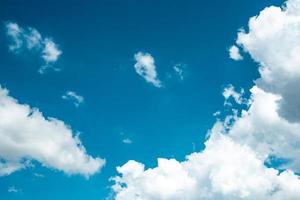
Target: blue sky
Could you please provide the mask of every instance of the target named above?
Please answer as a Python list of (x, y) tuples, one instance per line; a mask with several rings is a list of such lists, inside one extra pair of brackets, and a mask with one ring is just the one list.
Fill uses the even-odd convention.
[[(254, 0), (242, 1), (238, 0), (218, 1), (155, 1), (137, 0), (123, 1), (119, 0), (107, 1), (41, 1), (35, 0), (25, 1), (1, 0), (0, 5), (1, 30), (0, 35), (0, 83), (3, 88), (8, 88), (10, 96), (18, 100), (19, 104), (27, 104), (43, 113), (43, 116), (57, 118), (70, 126), (74, 134), (80, 132), (80, 139), (88, 155), (105, 159), (106, 163), (100, 172), (94, 174), (87, 179), (79, 174), (69, 175), (59, 168), (45, 166), (37, 160), (30, 159), (33, 165), (10, 174), (0, 177), (0, 197), (5, 200), (16, 199), (96, 199), (105, 199), (112, 193), (110, 177), (118, 176), (116, 167), (121, 166), (129, 160), (135, 160), (150, 168), (157, 167), (157, 158), (173, 158), (182, 162), (187, 154), (203, 151), (207, 133), (214, 125), (217, 118), (212, 114), (220, 110), (222, 119), (232, 112), (232, 108), (224, 105), (223, 90), (230, 84), (234, 85), (237, 91), (245, 90), (244, 98), (257, 94), (248, 90), (255, 85), (254, 81), (262, 76), (258, 70), (259, 65), (268, 61), (263, 60), (264, 56), (259, 56), (241, 39), (238, 48), (244, 48), (242, 54), (243, 60), (237, 62), (229, 58), (228, 50), (236, 41), (239, 28), (244, 27), (248, 32), (248, 19), (270, 5), (279, 6), (283, 4), (284, 0), (272, 0), (268, 1)], [(14, 23), (26, 30), (30, 27), (35, 28), (44, 38), (48, 38), (56, 44), (61, 53), (56, 61), (48, 61), (40, 55), (40, 50), (33, 51), (25, 47), (18, 52), (9, 50), (11, 39), (7, 34), (7, 23)], [(139, 52), (149, 55), (153, 58), (158, 80), (162, 83), (159, 88), (136, 73), (135, 66), (136, 62), (135, 55)], [(236, 109), (248, 109), (247, 105), (236, 104)], [(45, 72), (39, 74), (39, 68), (49, 64)], [(178, 66), (182, 72), (182, 78), (173, 67)], [(266, 92), (278, 93), (260, 86)], [(8, 191), (14, 187), (15, 192)], [(145, 200), (151, 199), (145, 196)]]

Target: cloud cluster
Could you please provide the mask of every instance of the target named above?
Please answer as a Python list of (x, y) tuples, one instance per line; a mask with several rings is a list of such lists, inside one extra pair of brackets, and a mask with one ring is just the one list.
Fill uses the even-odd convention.
[(271, 93), (278, 94), (282, 97), (280, 101), (279, 114), (290, 122), (300, 122), (300, 95), (299, 91), (300, 77), (300, 58), (299, 54), (300, 50), (300, 43), (299, 39), (300, 35), (300, 27), (299, 0), (288, 0), (283, 8), (273, 6), (266, 8), (257, 16), (251, 18), (249, 22), (249, 31), (241, 30), (238, 35), (237, 44), (242, 47), (244, 51), (248, 52), (254, 60), (260, 64), (259, 71), (262, 77), (256, 81), (257, 85), (264, 90)]
[(27, 105), (18, 103), (18, 101), (10, 96), (9, 95), (6, 89), (0, 88), (0, 172), (0, 176), (7, 175), (21, 169), (32, 165), (30, 161), (33, 160), (37, 161), (44, 166), (65, 172), (67, 174), (80, 174), (87, 177), (99, 171), (105, 163), (105, 160), (88, 155), (78, 136), (74, 136), (73, 132), (70, 127), (63, 122), (54, 118), (45, 118), (40, 111), (35, 108), (31, 108)]
[(156, 87), (161, 87), (161, 81), (158, 79), (157, 74), (154, 58), (148, 53), (139, 52), (134, 55), (136, 62), (134, 66), (135, 69), (137, 74), (138, 74), (142, 77), (148, 82), (155, 86)]
[(54, 63), (58, 60), (62, 52), (51, 38), (43, 38), (42, 36), (35, 28), (29, 27), (25, 29), (21, 27), (17, 23), (11, 22), (7, 22), (5, 27), (7, 36), (10, 38), (11, 42), (9, 49), (11, 52), (18, 53), (24, 50), (35, 52), (40, 55), (44, 63), (39, 69), (39, 73), (44, 73), (48, 68), (52, 68), (58, 70), (57, 68), (53, 68)]
[(228, 137), (214, 132), (211, 137), (206, 143), (206, 147), (204, 151), (200, 153), (194, 153), (188, 156), (186, 161), (180, 162), (173, 159), (158, 159), (158, 167), (145, 170), (144, 165), (135, 161), (130, 161), (121, 167), (117, 167), (117, 171), (123, 175), (114, 178), (115, 184), (112, 189), (116, 192), (115, 200), (180, 200), (184, 199), (193, 200), (223, 200), (227, 199), (234, 200), (244, 199), (251, 200), (280, 200), (284, 199), (295, 200), (300, 198), (300, 181), (297, 176), (290, 171), (285, 171), (281, 173), (274, 169), (265, 167), (263, 163), (250, 148), (236, 143)]
[[(178, 199), (199, 200), (280, 200), (284, 199), (295, 200), (300, 199), (300, 179), (296, 173), (300, 172), (300, 94), (299, 90), (300, 78), (300, 61), (299, 57), (300, 47), (300, 0), (289, 0), (281, 7), (269, 6), (249, 20), (248, 30), (239, 30), (236, 45), (251, 56), (259, 65), (260, 78), (255, 81), (255, 85), (250, 90), (251, 96), (246, 103), (248, 107), (244, 110), (234, 109), (233, 115), (229, 115), (222, 121), (217, 121), (209, 133), (209, 137), (202, 152), (189, 155), (185, 161), (180, 162), (173, 159), (158, 159), (158, 166), (150, 169), (145, 169), (144, 165), (135, 161), (130, 161), (117, 169), (120, 175), (114, 178), (115, 183), (112, 188), (115, 193), (115, 200), (174, 200)], [(241, 94), (235, 91), (233, 86), (225, 88), (224, 94), (225, 100), (231, 97), (238, 103), (243, 101)], [(231, 57), (238, 58), (233, 50)]]

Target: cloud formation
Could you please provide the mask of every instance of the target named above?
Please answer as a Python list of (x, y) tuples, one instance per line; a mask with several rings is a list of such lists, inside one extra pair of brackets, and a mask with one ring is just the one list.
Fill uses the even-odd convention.
[(174, 159), (158, 159), (158, 166), (150, 169), (145, 169), (144, 165), (135, 161), (129, 161), (121, 167), (117, 167), (117, 171), (123, 175), (114, 178), (115, 184), (112, 189), (116, 192), (115, 200), (180, 200), (184, 199), (193, 200), (222, 200), (226, 199), (235, 200), (241, 199), (254, 200), (258, 199), (263, 200), (278, 200), (287, 199), (291, 200), (300, 198), (300, 181), (297, 176), (290, 171), (285, 171), (281, 173), (274, 169), (265, 167), (263, 163), (250, 148), (236, 143), (227, 136), (216, 133), (212, 133), (211, 137), (206, 143), (206, 147), (204, 151), (200, 153), (194, 153), (188, 156), (186, 160), (182, 162), (177, 161)]
[(35, 108), (31, 108), (27, 105), (18, 103), (18, 101), (10, 96), (9, 95), (6, 89), (0, 88), (0, 172), (0, 176), (7, 175), (21, 169), (32, 165), (30, 161), (33, 160), (38, 161), (43, 166), (65, 172), (67, 174), (80, 174), (87, 177), (94, 174), (100, 170), (105, 163), (105, 160), (98, 157), (94, 159), (92, 156), (88, 155), (78, 136), (74, 136), (73, 132), (69, 126), (64, 123), (64, 122), (54, 118), (45, 118), (41, 112)]
[(233, 85), (229, 84), (229, 85), (225, 87), (222, 94), (225, 99), (224, 105), (231, 105), (231, 103), (229, 101), (231, 97), (235, 102), (235, 103), (240, 104), (246, 103), (247, 100), (243, 98), (244, 92), (244, 91), (242, 88), (240, 92), (238, 92), (236, 91)]
[(243, 60), (243, 58), (240, 53), (239, 49), (236, 45), (232, 45), (229, 49), (229, 54), (230, 58), (237, 61), (239, 60)]
[(82, 96), (77, 94), (76, 92), (72, 91), (67, 91), (63, 96), (62, 94), (62, 99), (68, 100), (74, 103), (75, 106), (77, 107), (84, 102), (84, 97)]
[(241, 46), (243, 50), (249, 53), (254, 60), (260, 64), (259, 71), (261, 75), (261, 78), (257, 80), (257, 85), (261, 88), (268, 92), (278, 94), (283, 97), (280, 99), (279, 114), (291, 122), (300, 122), (300, 95), (299, 91), (300, 77), (300, 58), (298, 54), (300, 47), (300, 42), (298, 39), (300, 36), (300, 29), (299, 0), (289, 0), (282, 8), (273, 6), (266, 8), (257, 16), (250, 19), (249, 24), (249, 33), (242, 29), (238, 35), (237, 44)]
[(39, 73), (44, 73), (48, 68), (52, 68), (57, 71), (60, 69), (54, 68), (54, 64), (59, 58), (62, 52), (51, 38), (43, 38), (41, 34), (34, 28), (30, 27), (24, 29), (24, 28), (20, 27), (17, 23), (11, 22), (7, 22), (5, 26), (7, 36), (10, 38), (11, 42), (9, 45), (9, 50), (14, 53), (19, 53), (24, 50), (25, 50), (39, 54), (44, 63), (39, 69)]
[(134, 55), (136, 62), (134, 66), (136, 73), (140, 75), (142, 77), (149, 83), (150, 83), (156, 87), (161, 87), (161, 82), (158, 78), (154, 58), (148, 53), (139, 52)]
[[(295, 200), (300, 199), (300, 179), (296, 173), (300, 173), (300, 97), (299, 93), (300, 75), (300, 58), (298, 54), (300, 50), (300, 0), (289, 0), (281, 7), (267, 7), (257, 16), (250, 18), (248, 32), (244, 30), (239, 31), (236, 43), (242, 50), (249, 54), (259, 66), (260, 77), (250, 91), (251, 96), (248, 100), (244, 100), (247, 106), (246, 110), (233, 109), (233, 114), (227, 116), (222, 120), (217, 120), (209, 133), (209, 137), (205, 144), (205, 149), (201, 152), (188, 155), (186, 160), (181, 162), (173, 159), (158, 159), (158, 166), (150, 169), (145, 169), (144, 164), (134, 161), (129, 161), (124, 165), (116, 169), (120, 175), (114, 178), (115, 183), (112, 188), (115, 193), (115, 200), (174, 200), (178, 199), (199, 200), (280, 200), (284, 199)], [(237, 103), (242, 102), (242, 96), (231, 87), (226, 88), (223, 94), (226, 100), (231, 96)], [(283, 162), (275, 162), (279, 160)]]

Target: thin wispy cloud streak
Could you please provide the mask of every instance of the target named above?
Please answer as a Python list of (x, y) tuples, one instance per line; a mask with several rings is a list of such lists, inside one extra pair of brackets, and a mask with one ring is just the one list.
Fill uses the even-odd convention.
[(68, 92), (64, 92), (66, 93), (62, 95), (62, 99), (67, 100), (71, 102), (73, 102), (73, 104), (77, 107), (84, 102), (84, 97), (80, 95), (79, 96), (76, 92), (72, 91), (66, 91)]

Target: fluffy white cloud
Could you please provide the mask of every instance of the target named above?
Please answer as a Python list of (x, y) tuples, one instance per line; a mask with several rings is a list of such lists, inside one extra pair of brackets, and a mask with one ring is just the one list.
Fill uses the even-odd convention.
[(158, 79), (156, 69), (154, 58), (148, 53), (139, 52), (134, 55), (136, 62), (136, 63), (134, 66), (135, 69), (137, 73), (141, 76), (148, 82), (152, 84), (156, 87), (161, 87), (161, 81)]
[(21, 27), (16, 23), (10, 22), (6, 22), (6, 30), (7, 34), (11, 41), (11, 43), (9, 46), (9, 50), (15, 53), (18, 53), (23, 50), (33, 51), (39, 54), (44, 61), (44, 65), (39, 68), (39, 73), (44, 73), (46, 69), (51, 68), (58, 70), (57, 68), (53, 68), (53, 64), (58, 60), (62, 52), (54, 42), (51, 38), (43, 38), (41, 34), (35, 29), (31, 27), (25, 29)]
[[(152, 169), (145, 169), (144, 165), (133, 160), (116, 169), (121, 175), (114, 178), (115, 184), (113, 188), (116, 200), (127, 200), (132, 199), (155, 200), (181, 199), (196, 200), (280, 200), (284, 199), (293, 200), (300, 199), (300, 178), (295, 172), (300, 172), (300, 95), (299, 91), (300, 77), (300, 58), (298, 54), (300, 50), (300, 0), (288, 0), (283, 7), (272, 6), (264, 9), (259, 15), (251, 18), (249, 22), (249, 31), (242, 30), (238, 33), (237, 44), (259, 64), (259, 71), (261, 76), (250, 90), (251, 96), (247, 103), (248, 108), (244, 110), (233, 109), (233, 114), (227, 116), (222, 122), (217, 120), (210, 133), (203, 152), (190, 154), (185, 161), (181, 162), (175, 160), (159, 159), (158, 166)], [(241, 93), (235, 91), (233, 85), (224, 89), (225, 102), (230, 96), (238, 103), (246, 102), (242, 97)], [(282, 159), (283, 163), (272, 163), (274, 159)], [(270, 165), (266, 166), (267, 161)]]
[(114, 178), (115, 184), (112, 189), (116, 192), (115, 200), (180, 200), (184, 199), (193, 200), (226, 200), (224, 199), (237, 200), (241, 199), (250, 200), (280, 200), (284, 199), (295, 200), (300, 198), (300, 181), (297, 176), (290, 171), (285, 171), (281, 173), (274, 169), (265, 167), (263, 163), (250, 148), (236, 143), (227, 136), (216, 133), (212, 133), (211, 137), (206, 143), (206, 147), (204, 151), (200, 153), (194, 153), (188, 156), (186, 161), (180, 162), (173, 159), (158, 159), (158, 166), (154, 168), (145, 170), (144, 165), (135, 161), (130, 161), (121, 167), (117, 167), (117, 171), (122, 175)]
[(10, 96), (9, 95), (6, 89), (0, 88), (0, 172), (0, 176), (8, 175), (16, 171), (31, 165), (30, 161), (35, 160), (39, 162), (44, 166), (62, 171), (68, 174), (80, 174), (87, 177), (99, 171), (106, 161), (98, 157), (94, 158), (88, 155), (78, 136), (74, 136), (70, 127), (63, 122), (54, 118), (45, 118), (40, 111), (35, 108), (31, 108), (27, 105), (18, 103), (18, 101)]
[(232, 45), (229, 49), (229, 55), (231, 59), (238, 61), (238, 60), (242, 60), (243, 58), (240, 53), (239, 49), (236, 45)]
[(80, 95), (79, 96), (76, 92), (72, 91), (67, 91), (63, 96), (62, 94), (62, 99), (68, 100), (73, 102), (76, 107), (77, 107), (84, 102), (84, 97)]
[(300, 43), (298, 39), (300, 36), (300, 0), (289, 0), (282, 8), (273, 6), (266, 8), (257, 16), (251, 18), (249, 22), (249, 32), (243, 30), (238, 33), (237, 44), (241, 46), (260, 65), (259, 70), (261, 77), (255, 83), (257, 84), (251, 90), (252, 97), (249, 110), (242, 112), (242, 116), (236, 120), (229, 132), (229, 135), (238, 141), (251, 147), (261, 154), (263, 159), (271, 155), (281, 159), (282, 158), (289, 162), (283, 163), (282, 168), (288, 168), (300, 173), (300, 161), (299, 157), (300, 149), (300, 96), (299, 92), (300, 76), (300, 59), (296, 52), (300, 51)]
[(57, 46), (51, 39), (47, 38), (46, 38), (44, 42), (45, 44), (45, 46), (43, 50), (43, 54), (42, 56), (43, 58), (47, 63), (52, 62), (56, 62), (59, 57), (60, 56), (62, 52), (59, 50)]
[(300, 171), (300, 161), (299, 156), (300, 150), (299, 146), (300, 142), (300, 123), (291, 123), (281, 117), (278, 113), (279, 102), (281, 98), (280, 96), (266, 92), (256, 86), (251, 89), (251, 106), (247, 111), (243, 110), (240, 118), (236, 118), (228, 133), (230, 137), (242, 144), (246, 144), (254, 149), (261, 159), (265, 160), (268, 156), (273, 155), (279, 158), (284, 158), (290, 162), (282, 164), (281, 168), (287, 168), (292, 169), (298, 172)]
[(243, 49), (245, 51), (249, 53), (254, 60), (260, 64), (259, 71), (261, 75), (261, 78), (257, 80), (257, 85), (265, 91), (277, 94), (283, 97), (280, 99), (279, 114), (291, 122), (300, 122), (300, 95), (299, 91), (300, 77), (300, 58), (299, 54), (300, 50), (300, 43), (299, 39), (300, 35), (300, 7), (299, 9), (300, 1), (298, 0), (289, 0), (282, 8), (273, 6), (266, 8), (257, 16), (251, 18), (249, 22), (249, 31), (247, 32), (243, 30), (239, 32), (237, 42)]
[[(62, 53), (62, 51), (58, 48), (57, 44), (54, 43), (51, 39), (47, 38), (43, 40), (43, 43), (44, 47), (42, 51), (42, 57), (45, 63), (45, 65), (44, 65), (39, 69), (39, 73), (43, 74), (47, 69), (52, 67), (53, 69), (53, 65), (58, 59)], [(59, 69), (58, 68), (54, 68), (55, 71), (59, 71)]]

